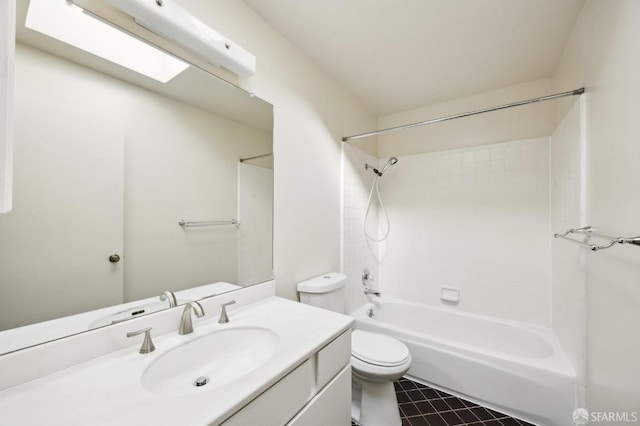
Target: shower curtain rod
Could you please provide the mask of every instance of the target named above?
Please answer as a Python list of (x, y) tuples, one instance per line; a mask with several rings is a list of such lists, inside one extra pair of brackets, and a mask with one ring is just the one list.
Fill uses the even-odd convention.
[(498, 106), (482, 109), (464, 113), (447, 116), (400, 126), (393, 127), (376, 131), (343, 137), (341, 141), (346, 142), (357, 139), (369, 137), (415, 127), (451, 120), (475, 115), (529, 104), (544, 101), (570, 96), (579, 95), (583, 94), (585, 90), (583, 87), (578, 89), (559, 93), (541, 97), (520, 101)]
[(271, 156), (274, 154), (272, 153), (266, 153), (268, 154), (259, 155), (251, 157), (246, 158), (242, 158), (239, 160), (241, 163), (247, 161), (262, 158), (266, 157)]

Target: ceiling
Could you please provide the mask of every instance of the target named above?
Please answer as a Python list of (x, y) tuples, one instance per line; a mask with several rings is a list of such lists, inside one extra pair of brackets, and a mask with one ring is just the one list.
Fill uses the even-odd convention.
[(379, 117), (443, 101), (450, 100), (551, 76), (561, 55), (585, 0), (243, 0), (254, 10), (359, 98)]

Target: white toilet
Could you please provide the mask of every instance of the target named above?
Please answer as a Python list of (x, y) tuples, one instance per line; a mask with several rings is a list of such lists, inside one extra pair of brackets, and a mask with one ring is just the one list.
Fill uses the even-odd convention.
[[(351, 339), (352, 353), (351, 357), (352, 375), (352, 418), (362, 426), (400, 426), (401, 422), (393, 382), (403, 376), (408, 370), (411, 364), (411, 356), (408, 349), (401, 341), (386, 335), (358, 330), (353, 330)], [(344, 288), (347, 276), (337, 273), (330, 273), (299, 283), (297, 287), (300, 302), (344, 314)]]

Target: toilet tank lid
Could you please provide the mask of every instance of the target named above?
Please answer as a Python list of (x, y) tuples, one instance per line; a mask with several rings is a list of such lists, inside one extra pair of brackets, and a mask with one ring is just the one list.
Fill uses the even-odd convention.
[(346, 277), (344, 274), (333, 272), (298, 283), (297, 288), (298, 292), (313, 293), (323, 293), (332, 291), (340, 288), (345, 285)]

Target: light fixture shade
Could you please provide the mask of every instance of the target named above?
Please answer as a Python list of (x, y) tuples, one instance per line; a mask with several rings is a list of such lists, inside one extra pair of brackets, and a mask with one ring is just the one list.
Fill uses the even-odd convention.
[(108, 24), (102, 20), (86, 13), (80, 8), (62, 1), (42, 0), (30, 0), (26, 19), (24, 24), (26, 28), (35, 31), (101, 58), (163, 83), (166, 83), (188, 68), (188, 64)]
[(137, 23), (155, 33), (186, 48), (214, 65), (221, 66), (241, 76), (248, 77), (255, 73), (256, 60), (254, 55), (226, 38), (196, 18), (172, 0), (106, 0), (106, 1), (134, 18)]

